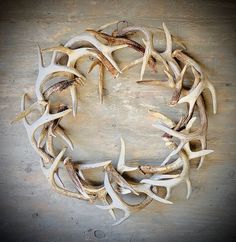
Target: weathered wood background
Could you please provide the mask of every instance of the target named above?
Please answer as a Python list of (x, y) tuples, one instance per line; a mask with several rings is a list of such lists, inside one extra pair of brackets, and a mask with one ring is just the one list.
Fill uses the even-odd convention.
[[(0, 233), (4, 241), (56, 241), (161, 241), (230, 241), (234, 239), (233, 235), (235, 212), (235, 160), (236, 156), (235, 119), (236, 86), (235, 79), (235, 4), (228, 1), (113, 1), (78, 1), (74, 0), (60, 1), (51, 0), (43, 1), (8, 1), (1, 1), (0, 28), (0, 108), (1, 112), (0, 135), (0, 187), (1, 195), (0, 204), (1, 214)], [(43, 47), (54, 46), (67, 40), (88, 27), (96, 27), (116, 19), (125, 19), (135, 24), (158, 27), (164, 21), (173, 34), (181, 37), (188, 48), (189, 53), (205, 66), (217, 91), (218, 101), (218, 115), (212, 115), (211, 98), (205, 93), (209, 118), (208, 146), (216, 152), (209, 156), (200, 171), (192, 170), (193, 193), (189, 201), (185, 200), (185, 188), (184, 184), (174, 191), (172, 199), (175, 203), (172, 207), (153, 202), (150, 206), (121, 225), (116, 227), (111, 227), (112, 220), (107, 212), (101, 211), (86, 203), (67, 198), (52, 192), (39, 168), (38, 157), (30, 146), (23, 124), (9, 125), (10, 120), (19, 112), (21, 95), (25, 92), (32, 93), (37, 72), (37, 64), (36, 41)], [(169, 108), (167, 104), (171, 92), (162, 88), (139, 86), (135, 82), (139, 75), (139, 67), (117, 80), (112, 80), (107, 74), (105, 105), (99, 105), (97, 89), (96, 70), (90, 77), (86, 85), (80, 92), (80, 116), (75, 120), (69, 119), (68, 129), (78, 147), (72, 156), (85, 161), (99, 161), (110, 158), (115, 163), (118, 157), (120, 146), (119, 139), (121, 135), (126, 140), (127, 159), (156, 160), (161, 161), (167, 153), (160, 139), (162, 133), (151, 127), (152, 121), (147, 118), (147, 109), (151, 108), (165, 113), (173, 117), (179, 114), (176, 108)]]

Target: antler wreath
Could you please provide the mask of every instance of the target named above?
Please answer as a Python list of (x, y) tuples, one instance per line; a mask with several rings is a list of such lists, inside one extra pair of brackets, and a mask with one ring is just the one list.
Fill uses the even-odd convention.
[[(96, 30), (88, 29), (84, 32), (71, 39), (64, 45), (43, 49), (38, 46), (38, 53), (39, 71), (35, 86), (36, 102), (25, 108), (26, 93), (22, 99), (21, 112), (12, 122), (23, 120), (31, 145), (40, 157), (41, 169), (55, 191), (66, 196), (89, 201), (95, 204), (98, 208), (108, 210), (112, 217), (116, 220), (114, 209), (121, 209), (125, 215), (114, 224), (119, 224), (126, 219), (133, 213), (147, 206), (153, 199), (161, 203), (172, 204), (169, 200), (172, 188), (183, 182), (187, 185), (187, 200), (191, 193), (190, 170), (190, 159), (200, 158), (198, 169), (202, 166), (205, 156), (213, 152), (207, 149), (207, 143), (206, 139), (208, 123), (202, 92), (208, 88), (212, 96), (213, 112), (216, 113), (217, 106), (215, 89), (198, 63), (184, 52), (185, 48), (176, 37), (172, 36), (164, 23), (161, 28), (151, 28), (136, 26), (129, 26), (126, 21), (118, 21), (102, 26)], [(63, 118), (71, 113), (76, 117), (78, 102), (77, 89), (85, 83), (86, 77), (80, 73), (77, 61), (84, 56), (92, 58), (92, 63), (89, 72), (98, 64), (100, 70), (98, 86), (100, 103), (103, 103), (104, 73), (105, 69), (115, 78), (134, 66), (141, 63), (140, 80), (136, 83), (143, 84), (160, 85), (174, 89), (170, 102), (171, 107), (183, 103), (187, 103), (187, 113), (176, 123), (162, 114), (149, 110), (150, 114), (158, 120), (153, 126), (164, 131), (163, 140), (170, 150), (170, 154), (166, 158), (161, 165), (142, 165), (134, 167), (127, 166), (125, 160), (125, 144), (121, 138), (121, 148), (119, 160), (115, 169), (110, 161), (90, 164), (83, 164), (73, 161), (66, 153), (66, 148), (62, 148), (59, 153), (54, 146), (54, 139), (59, 137), (73, 151), (73, 143), (60, 123)], [(133, 61), (121, 69), (113, 57), (112, 53), (125, 48), (130, 48), (140, 53), (141, 57)], [(85, 179), (84, 170), (103, 168), (104, 174), (104, 183), (100, 186), (95, 186)], [(49, 99), (56, 93), (63, 91), (69, 87), (72, 103), (71, 108), (63, 104), (56, 106)], [(166, 76), (166, 80), (143, 80), (144, 73), (148, 66), (155, 74), (161, 65)], [(154, 48), (154, 36), (155, 32), (164, 32), (166, 41), (166, 50), (161, 52)], [(65, 187), (59, 175), (59, 169), (67, 169), (68, 174), (76, 189), (73, 191)], [(144, 193), (145, 197), (140, 203), (135, 205), (129, 204), (122, 198), (123, 194), (133, 193), (137, 196)], [(144, 178), (135, 182), (128, 179), (131, 171), (140, 171)], [(45, 67), (42, 54), (46, 52), (52, 52), (52, 57), (49, 65)], [(196, 140), (201, 142), (201, 151), (192, 151), (189, 143)], [(193, 114), (195, 109), (199, 111), (200, 126), (193, 131), (192, 126), (197, 118)], [(62, 77), (66, 79), (57, 82), (45, 89), (46, 83), (56, 77)], [(41, 115), (32, 122), (28, 122), (29, 114), (36, 111)], [(186, 86), (186, 71), (192, 72), (192, 79)], [(142, 45), (132, 39), (133, 34), (138, 34), (142, 41)], [(106, 33), (109, 26), (118, 26), (111, 34)], [(165, 187), (166, 193), (164, 197), (160, 192), (161, 187)], [(178, 49), (173, 49), (173, 41), (177, 44)], [(120, 23), (127, 23), (127, 26), (120, 27)], [(98, 205), (99, 200), (104, 205)], [(175, 142), (176, 137), (180, 142)], [(126, 173), (125, 179), (122, 173)], [(178, 159), (174, 159), (177, 154)]]

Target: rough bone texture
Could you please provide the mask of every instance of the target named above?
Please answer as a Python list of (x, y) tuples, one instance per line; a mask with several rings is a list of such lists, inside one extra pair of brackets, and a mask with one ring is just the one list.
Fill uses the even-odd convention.
[[(165, 35), (166, 47), (164, 52), (158, 50), (158, 47), (154, 47), (154, 32), (150, 28), (135, 26), (112, 30), (113, 42), (105, 44), (103, 42), (109, 34), (105, 33), (99, 37), (93, 34), (96, 30), (78, 34), (67, 42), (64, 46), (54, 47), (45, 50), (53, 52), (49, 65), (46, 66), (43, 54), (38, 44), (38, 62), (39, 70), (35, 86), (36, 103), (31, 104), (27, 109), (25, 102), (25, 93), (23, 97), (21, 111), (13, 121), (22, 119), (31, 145), (39, 155), (42, 170), (54, 191), (66, 196), (92, 202), (106, 202), (106, 206), (96, 205), (100, 209), (107, 209), (112, 213), (112, 217), (116, 220), (113, 209), (118, 209), (124, 211), (124, 216), (113, 224), (117, 225), (126, 220), (131, 214), (144, 208), (152, 202), (153, 197), (161, 203), (173, 204), (166, 199), (170, 199), (172, 189), (183, 182), (187, 184), (187, 194), (185, 198), (189, 199), (192, 189), (190, 178), (190, 162), (191, 143), (195, 140), (199, 140), (201, 144), (200, 150), (195, 158), (200, 157), (199, 169), (206, 155), (212, 153), (212, 150), (207, 150), (207, 135), (208, 121), (202, 92), (209, 81), (206, 77), (207, 75), (199, 64), (192, 58), (182, 52), (182, 46), (173, 47), (175, 37), (170, 32), (164, 22), (163, 29), (159, 28)], [(159, 66), (163, 65), (166, 78), (163, 82), (168, 83), (167, 87), (175, 89), (170, 102), (172, 107), (187, 97), (188, 105), (186, 114), (180, 118), (176, 125), (163, 114), (158, 115), (162, 118), (157, 120), (161, 124), (153, 124), (153, 126), (166, 132), (163, 138), (166, 144), (172, 151), (159, 167), (159, 173), (153, 172), (149, 179), (145, 179), (145, 174), (141, 166), (129, 167), (125, 165), (125, 145), (122, 137), (120, 155), (116, 170), (111, 163), (105, 166), (101, 161), (101, 166), (105, 172), (102, 185), (99, 189), (83, 176), (81, 160), (73, 162), (69, 154), (65, 154), (65, 148), (59, 153), (54, 146), (54, 137), (57, 138), (56, 132), (62, 119), (70, 113), (71, 109), (60, 110), (53, 108), (56, 104), (52, 102), (50, 94), (57, 94), (66, 89), (63, 82), (54, 78), (67, 76), (69, 80), (76, 78), (87, 82), (87, 77), (77, 72), (81, 64), (75, 64), (84, 57), (94, 58), (94, 53), (100, 51), (104, 59), (99, 58), (100, 66), (98, 89), (100, 102), (102, 104), (104, 84), (104, 72), (103, 67), (107, 66), (107, 62), (121, 74), (123, 74), (114, 56), (113, 52), (126, 48), (132, 48), (134, 42), (126, 36), (139, 31), (145, 38), (144, 43), (145, 47), (141, 46), (144, 50), (140, 59), (142, 64), (140, 80), (143, 80), (148, 62), (152, 59), (156, 64), (160, 61)], [(141, 171), (144, 176), (140, 182), (149, 186), (149, 192), (145, 190), (134, 190), (140, 185), (138, 180), (129, 183), (129, 173), (133, 171)], [(59, 166), (62, 161), (62, 169), (66, 168), (67, 172), (77, 191), (73, 192), (64, 185), (63, 179), (59, 174)], [(73, 116), (76, 117), (78, 110), (78, 100), (77, 89), (75, 82), (68, 86), (71, 92)], [(144, 194), (145, 200), (134, 205), (125, 202), (121, 196), (131, 192), (138, 197)], [(196, 117), (191, 118), (196, 107), (199, 114), (199, 126), (195, 132), (191, 129)], [(192, 79), (184, 77), (188, 66), (190, 66), (194, 77), (190, 86), (186, 86), (185, 81)], [(35, 111), (40, 111), (40, 116), (30, 124), (26, 118)], [(210, 83), (213, 104), (215, 114), (217, 104), (215, 88)], [(52, 80), (56, 82), (46, 90), (54, 90), (45, 96), (45, 89), (46, 83)], [(165, 188), (166, 193), (165, 198), (161, 197), (160, 190), (161, 186)], [(85, 191), (88, 183), (93, 191), (91, 195)], [(88, 49), (80, 46), (82, 41), (86, 45), (93, 45)], [(87, 164), (87, 170), (97, 168), (92, 164)], [(87, 73), (91, 72), (96, 64), (95, 60)], [(180, 144), (175, 143), (174, 138), (180, 138)], [(36, 139), (36, 133), (39, 129), (40, 137)], [(64, 140), (68, 142), (69, 137), (64, 134)], [(123, 36), (123, 42), (115, 41)], [(184, 66), (182, 71), (178, 59)], [(61, 59), (68, 57), (64, 64)], [(180, 157), (171, 160), (176, 154)], [(156, 194), (149, 193), (157, 189)], [(33, 108), (38, 103), (38, 110)], [(155, 163), (150, 169), (156, 168)], [(114, 23), (109, 26), (114, 28)], [(101, 31), (107, 31), (106, 27)], [(66, 105), (62, 102), (61, 107)], [(123, 177), (126, 172), (127, 178)], [(203, 88), (198, 88), (201, 84)], [(164, 168), (165, 172), (160, 172)], [(101, 187), (103, 192), (101, 196)], [(153, 79), (157, 78), (156, 74)], [(180, 99), (181, 95), (185, 96)], [(128, 23), (128, 21), (120, 21)], [(167, 125), (171, 122), (171, 126)], [(41, 144), (45, 141), (45, 145)], [(166, 171), (171, 167), (170, 171)]]
[[(133, 236), (133, 240), (138, 240), (138, 238), (140, 238), (140, 236), (138, 234)], [(179, 225), (176, 225), (174, 226), (176, 228), (172, 230), (177, 232), (177, 230), (180, 228), (177, 228)], [(32, 156), (29, 160), (32, 160), (32, 161), (35, 159), (35, 157), (33, 157), (33, 153), (30, 153)], [(171, 27), (176, 26), (174, 25), (174, 21), (173, 20), (170, 20), (172, 26)], [(86, 235), (85, 235), (85, 239), (89, 238), (89, 232), (88, 233), (86, 233)], [(37, 167), (37, 164), (35, 163), (35, 174), (38, 174), (36, 172), (37, 171), (37, 168), (36, 168)], [(201, 36), (206, 38), (206, 36), (210, 35), (211, 36), (211, 34), (207, 33), (207, 35), (204, 35), (202, 34), (203, 36)], [(54, 44), (55, 41), (51, 41), (51, 43), (48, 44), (49, 46), (51, 45)], [(231, 155), (234, 153), (228, 154), (228, 157), (231, 157)], [(193, 7), (193, 6), (191, 7), (191, 6), (188, 7), (190, 8), (190, 11), (192, 8), (195, 8), (195, 7)], [(212, 147), (212, 145), (211, 145), (212, 143), (210, 143), (210, 146), (211, 148), (214, 148), (214, 146)], [(130, 153), (130, 155), (128, 156), (133, 157), (133, 154)], [(40, 182), (40, 184), (43, 184), (43, 181), (45, 181), (42, 179), (42, 181)], [(38, 222), (41, 219), (41, 222), (43, 218), (39, 218)], [(200, 24), (199, 25), (195, 23), (197, 26), (202, 26)], [(150, 234), (148, 239), (152, 240), (150, 239), (151, 237), (150, 237), (151, 235)], [(128, 237), (125, 237), (127, 241), (129, 238)], [(107, 22), (107, 20), (103, 22), (101, 21), (101, 23)], [(95, 153), (98, 153), (97, 151), (94, 151), (94, 155)], [(209, 164), (207, 164), (207, 168), (209, 168)], [(84, 27), (87, 27), (87, 24), (84, 25)], [(196, 29), (196, 32), (199, 34), (200, 31), (198, 32)], [(116, 144), (119, 144), (117, 139), (117, 140)], [(132, 221), (136, 221), (136, 223), (139, 223), (136, 221), (136, 219)], [(209, 6), (209, 8), (212, 8), (212, 5), (211, 6)], [(164, 8), (165, 9), (165, 7), (160, 7), (162, 9)], [(226, 8), (228, 8), (228, 5), (226, 5)], [(58, 38), (58, 42), (61, 38)], [(225, 150), (221, 155), (223, 154), (224, 155)], [(16, 179), (18, 179), (18, 176), (16, 176)], [(171, 216), (172, 217), (172, 215), (170, 213), (169, 216)], [(168, 23), (168, 26), (170, 27), (169, 23)], [(180, 36), (182, 36), (182, 34), (179, 34)], [(198, 51), (196, 50), (196, 53), (198, 53)], [(221, 174), (220, 177), (224, 175)], [(34, 217), (37, 217), (37, 214)], [(91, 21), (91, 25), (93, 21)], [(183, 31), (183, 30), (179, 30), (179, 31)], [(186, 31), (185, 34), (186, 34), (187, 30), (185, 30)], [(195, 49), (194, 48), (192, 48), (195, 51)], [(199, 53), (199, 57), (201, 57)], [(25, 82), (21, 82), (25, 84)], [(214, 155), (212, 159), (214, 159)], [(210, 219), (210, 221), (214, 221)], [(198, 59), (202, 60), (201, 58)], [(153, 206), (152, 209), (155, 209), (153, 208), (154, 206)], [(213, 9), (214, 9), (214, 6), (213, 6)], [(158, 11), (161, 11), (161, 10), (158, 10)], [(148, 11), (148, 13), (151, 13)], [(161, 16), (161, 15), (158, 15), (158, 16)], [(147, 24), (148, 24), (148, 21), (147, 21)], [(221, 28), (218, 26), (218, 28)], [(33, 52), (33, 49), (32, 49), (32, 52)], [(23, 78), (23, 75), (22, 75), (22, 78)], [(226, 90), (223, 88), (223, 90)], [(101, 157), (101, 159), (104, 157)], [(30, 170), (30, 169), (27, 169), (27, 170)], [(217, 179), (220, 179), (220, 178), (217, 178)], [(58, 202), (58, 205), (60, 206)], [(186, 206), (189, 206), (186, 204)], [(37, 207), (40, 207), (40, 206), (37, 206)], [(203, 231), (203, 234), (204, 234), (204, 231)], [(154, 237), (153, 237), (153, 240), (154, 240)], [(173, 21), (172, 23), (171, 21)], [(71, 31), (73, 33), (73, 31)], [(48, 37), (50, 37), (49, 35)], [(202, 46), (204, 46), (203, 44)], [(217, 65), (217, 63), (215, 63)], [(156, 91), (157, 93), (158, 91)], [(129, 148), (127, 150), (129, 150)], [(203, 176), (205, 175), (203, 174)], [(55, 196), (57, 198), (57, 196)], [(11, 203), (13, 202), (11, 201)], [(29, 209), (31, 208), (29, 207)], [(148, 214), (148, 212), (146, 214)], [(15, 223), (17, 223), (16, 221)], [(162, 228), (164, 227), (162, 226)], [(93, 236), (91, 235), (91, 237)], [(139, 6), (140, 6), (140, 3)], [(158, 9), (158, 8), (155, 8)], [(158, 22), (159, 25), (159, 22)], [(156, 22), (155, 25), (156, 25)], [(222, 28), (222, 25), (221, 25)], [(216, 33), (213, 31), (213, 32)], [(193, 34), (193, 35), (196, 36)], [(190, 39), (190, 36), (189, 36)], [(27, 86), (28, 84), (26, 85)], [(130, 142), (127, 142), (130, 143)], [(163, 157), (164, 157), (164, 154)], [(88, 156), (89, 159), (89, 156)], [(204, 205), (201, 205), (204, 206)], [(173, 232), (174, 235), (174, 232)], [(93, 233), (96, 234), (96, 233)], [(163, 238), (164, 241), (164, 238)], [(65, 24), (63, 23), (63, 24)], [(68, 25), (69, 26), (69, 24)], [(78, 28), (78, 26), (77, 27)], [(181, 28), (179, 27), (179, 28)], [(173, 29), (171, 28), (171, 29)], [(46, 33), (46, 31), (45, 32)], [(178, 32), (176, 31), (176, 32)], [(204, 57), (204, 55), (203, 56)], [(204, 60), (203, 61), (204, 62)], [(152, 153), (150, 152), (150, 153)], [(31, 158), (33, 158), (31, 159)], [(7, 165), (8, 166), (8, 164)], [(224, 172), (223, 173), (224, 174)], [(210, 176), (210, 174), (209, 175)], [(205, 192), (204, 193), (205, 194)], [(203, 196), (203, 197), (205, 197)], [(214, 207), (214, 205), (213, 206)], [(182, 214), (181, 215), (182, 216)], [(178, 226), (176, 227), (176, 226)], [(147, 229), (147, 230), (149, 230)], [(113, 230), (113, 231), (115, 231)], [(190, 230), (190, 231), (192, 231)], [(128, 236), (126, 235), (126, 236)], [(170, 237), (169, 238), (170, 239)]]

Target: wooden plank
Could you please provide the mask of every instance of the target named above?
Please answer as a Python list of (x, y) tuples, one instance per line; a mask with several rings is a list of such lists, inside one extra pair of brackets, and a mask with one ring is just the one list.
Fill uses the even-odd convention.
[[(51, 0), (43, 1), (8, 1), (1, 2), (0, 27), (0, 108), (1, 112), (0, 121), (0, 161), (1, 221), (0, 234), (8, 241), (133, 241), (208, 241), (233, 241), (235, 206), (235, 160), (236, 156), (235, 145), (236, 96), (235, 67), (235, 4), (230, 1), (140, 1), (95, 1), (78, 1), (74, 0), (60, 1)], [(218, 115), (213, 115), (209, 93), (205, 93), (209, 118), (209, 127), (208, 146), (216, 151), (209, 156), (201, 170), (192, 169), (193, 194), (188, 202), (185, 198), (185, 188), (184, 184), (174, 191), (172, 199), (175, 203), (172, 207), (154, 202), (147, 208), (119, 226), (111, 227), (112, 222), (109, 215), (84, 202), (66, 198), (52, 192), (39, 168), (38, 158), (30, 146), (24, 129), (21, 124), (10, 126), (9, 122), (19, 110), (21, 94), (25, 92), (33, 93), (34, 83), (37, 73), (37, 64), (36, 41), (44, 48), (62, 43), (88, 27), (96, 27), (110, 21), (124, 18), (135, 24), (159, 27), (164, 20), (172, 33), (181, 37), (187, 46), (190, 53), (203, 64), (217, 90), (218, 102)], [(115, 80), (106, 74), (106, 84), (107, 94), (104, 100), (104, 105), (99, 105), (97, 86), (96, 71), (90, 75), (87, 85), (80, 90), (80, 115), (75, 120), (69, 119), (68, 131), (79, 146), (72, 155), (77, 159), (88, 161), (111, 159), (116, 163), (120, 148), (119, 139), (122, 135), (127, 144), (127, 159), (133, 160), (160, 161), (164, 158), (167, 152), (160, 140), (161, 133), (151, 127), (151, 120), (147, 118), (147, 108), (153, 108), (173, 117), (180, 114), (178, 110), (166, 106), (171, 92), (167, 89), (140, 86), (135, 83), (140, 69), (138, 67), (121, 79)]]

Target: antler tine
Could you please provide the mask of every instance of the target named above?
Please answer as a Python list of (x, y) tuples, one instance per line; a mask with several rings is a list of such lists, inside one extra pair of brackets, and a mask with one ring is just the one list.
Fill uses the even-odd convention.
[(54, 158), (56, 157), (54, 148), (53, 143), (53, 130), (52, 132), (53, 123), (50, 123), (47, 129), (46, 148), (47, 152), (50, 156)]
[(63, 163), (71, 179), (75, 185), (77, 190), (87, 199), (90, 199), (89, 195), (86, 192), (81, 181), (74, 168), (74, 166), (70, 158), (67, 157), (64, 161)]
[(172, 120), (166, 116), (159, 112), (154, 111), (152, 110), (148, 110), (149, 114), (153, 117), (160, 121), (161, 121), (167, 125), (168, 127), (172, 128), (176, 126), (176, 123)]
[(172, 38), (170, 33), (165, 23), (163, 22), (162, 24), (166, 39), (166, 48), (164, 52), (165, 55), (171, 56), (172, 52)]
[(111, 179), (120, 186), (131, 191), (132, 192), (136, 195), (139, 195), (135, 190), (115, 169), (111, 164), (110, 164), (106, 166), (105, 169)]
[(75, 164), (75, 165), (79, 170), (94, 169), (102, 167), (106, 167), (107, 165), (111, 164), (111, 160), (106, 161), (102, 162), (87, 164)]
[[(66, 110), (62, 112), (54, 114), (50, 114), (49, 112), (49, 108), (50, 104), (47, 104), (47, 105), (44, 112), (40, 118), (35, 121), (31, 124), (30, 125), (25, 117), (23, 118), (23, 122), (27, 132), (28, 136), (29, 139), (32, 146), (39, 155), (47, 162), (51, 162), (51, 160), (52, 158), (47, 154), (39, 147), (38, 148), (37, 143), (34, 136), (37, 129), (41, 126), (51, 121), (64, 116), (70, 112), (72, 111), (69, 109)], [(26, 94), (24, 94), (22, 98), (22, 103), (21, 108), (23, 113), (25, 109), (25, 98)]]
[(39, 137), (37, 141), (37, 146), (38, 148), (42, 146), (41, 145), (43, 141), (47, 135), (47, 127), (43, 127), (40, 133)]
[(135, 212), (141, 209), (149, 204), (152, 200), (152, 199), (148, 197), (138, 205), (129, 205), (122, 200), (114, 190), (110, 183), (108, 174), (109, 173), (105, 172), (104, 183), (104, 185), (108, 194), (111, 198), (112, 199), (112, 203), (111, 204), (106, 206), (96, 205), (98, 208), (107, 210), (108, 209), (114, 209), (116, 208), (121, 210), (124, 211), (124, 217), (119, 220), (115, 223), (112, 226), (117, 225), (121, 223), (125, 220), (130, 216), (132, 212)]
[(77, 114), (78, 106), (78, 98), (77, 89), (75, 85), (71, 85), (69, 88), (72, 101), (72, 111), (74, 118)]
[(97, 31), (99, 31), (100, 32), (109, 27), (112, 25), (114, 25), (120, 22), (120, 20), (115, 20), (117, 21), (113, 21), (109, 23), (103, 25), (98, 28), (97, 27)]
[[(121, 37), (114, 37), (110, 35), (96, 31), (92, 29), (89, 29), (85, 31), (87, 31), (96, 36), (96, 37), (100, 37), (107, 41), (108, 45), (112, 46), (116, 45), (127, 44), (129, 48), (131, 48), (143, 54), (145, 53), (145, 48), (137, 42), (133, 40), (127, 38)], [(155, 59), (152, 57), (149, 58), (148, 63), (151, 69), (155, 72), (156, 72), (156, 66)], [(141, 57), (141, 61), (142, 63), (142, 59)]]
[(79, 44), (79, 43), (84, 41), (88, 42), (93, 45), (96, 49), (102, 52), (102, 53), (114, 67), (117, 71), (121, 73), (121, 71), (114, 59), (113, 60), (112, 53), (115, 51), (119, 49), (127, 47), (127, 45), (111, 46), (104, 45), (104, 44), (98, 41), (96, 37), (85, 32), (73, 38), (66, 43), (65, 46), (66, 47), (70, 48), (74, 46)]
[[(176, 58), (185, 64), (187, 64), (194, 68), (197, 72), (199, 72), (201, 77), (201, 81), (198, 84), (194, 89), (190, 90), (190, 93), (186, 96), (180, 99), (178, 103), (188, 102), (190, 106), (190, 109), (191, 111), (198, 97), (203, 91), (203, 90), (207, 88), (211, 93), (213, 106), (213, 110), (214, 114), (216, 113), (217, 109), (217, 105), (216, 92), (214, 87), (212, 84), (205, 75), (205, 77), (200, 66), (198, 63), (186, 54), (181, 51), (183, 50), (175, 50), (172, 55), (172, 56)], [(199, 78), (198, 77), (195, 71), (193, 73), (195, 76), (195, 78)]]
[(178, 103), (181, 93), (183, 87), (184, 75), (186, 72), (188, 65), (186, 64), (183, 69), (182, 69), (180, 74), (177, 79), (176, 82), (173, 94), (172, 95), (171, 102), (170, 100), (170, 105), (176, 105)]
[[(125, 28), (124, 28), (116, 34), (116, 37), (121, 37), (125, 35), (130, 32), (141, 32), (145, 38), (145, 41), (143, 38), (143, 41), (145, 45), (145, 51), (142, 60), (142, 65), (141, 69), (140, 78), (142, 81), (144, 74), (145, 70), (149, 60), (152, 56), (156, 59), (162, 61), (166, 68), (169, 69), (166, 63), (159, 53), (154, 49), (153, 44), (153, 36), (152, 32), (145, 28), (136, 26), (130, 26)], [(132, 66), (139, 63), (141, 63), (140, 62), (139, 58), (137, 61), (132, 63)], [(131, 66), (129, 65), (124, 69), (129, 69)]]
[(63, 195), (79, 199), (85, 200), (89, 200), (91, 198), (87, 198), (80, 194), (79, 193), (70, 191), (64, 188), (59, 186), (56, 182), (54, 177), (56, 173), (57, 175), (59, 163), (61, 162), (61, 160), (65, 153), (66, 149), (64, 147), (54, 160), (53, 163), (50, 168), (47, 169), (44, 165), (42, 159), (41, 162), (41, 168), (44, 174), (48, 180), (54, 190), (59, 193)]
[[(206, 150), (206, 140), (207, 124), (208, 124), (204, 105), (202, 96), (199, 96), (197, 100), (197, 105), (199, 109), (200, 116), (201, 122), (201, 127), (197, 130), (191, 133), (184, 134), (171, 129), (167, 127), (162, 124), (154, 124), (153, 126), (158, 128), (162, 130), (172, 136), (176, 137), (180, 139), (180, 143), (177, 148), (172, 151), (163, 162), (162, 165), (164, 165), (168, 162), (170, 158), (179, 152), (185, 145), (186, 144), (192, 140), (200, 140), (202, 148), (203, 151), (204, 149), (207, 154), (209, 152)], [(201, 162), (199, 163), (202, 163), (204, 159), (204, 156), (201, 156)]]
[(104, 90), (103, 92), (104, 86), (104, 66), (100, 61), (99, 66), (100, 67), (99, 74), (99, 84), (98, 88), (99, 94), (100, 103), (102, 104), (103, 102)]
[(162, 198), (154, 193), (151, 188), (152, 188), (152, 185), (143, 183), (141, 184), (137, 184), (133, 185), (134, 188), (137, 192), (146, 194), (146, 195), (155, 200), (162, 203), (167, 204), (173, 204), (173, 202), (167, 200), (163, 198)]
[(161, 56), (166, 60), (175, 76), (176, 79), (178, 79), (180, 74), (180, 68), (178, 64), (174, 59), (172, 56), (172, 37), (165, 23), (163, 21), (163, 24), (162, 24), (166, 39), (166, 48), (164, 52), (160, 53)]
[(180, 158), (177, 160), (183, 164), (183, 168), (179, 176), (175, 178), (167, 180), (159, 180), (161, 179), (157, 176), (158, 177), (153, 177), (153, 179), (144, 179), (139, 182), (142, 183), (146, 183), (151, 185), (165, 187), (167, 192), (165, 199), (167, 199), (170, 197), (171, 193), (171, 189), (176, 186), (183, 181), (185, 181), (187, 186), (187, 193), (186, 198), (189, 199), (192, 190), (191, 185), (191, 183), (189, 177), (189, 171), (190, 169), (188, 157), (186, 155), (183, 151), (180, 151), (179, 154), (180, 154)]
[[(143, 62), (143, 57), (140, 58), (135, 60), (128, 64), (124, 66), (121, 70), (122, 73), (131, 68), (134, 66), (137, 66), (135, 65), (139, 64)], [(118, 72), (116, 77), (120, 74)]]
[(72, 142), (68, 135), (66, 134), (63, 128), (59, 125), (55, 128), (55, 130), (54, 131), (56, 136), (59, 136), (64, 142), (65, 140), (65, 143), (69, 146), (71, 150), (74, 150), (74, 147)]
[(121, 147), (120, 154), (117, 166), (117, 170), (121, 175), (125, 172), (127, 172), (134, 171), (138, 169), (138, 167), (130, 167), (126, 165), (125, 164), (125, 144), (123, 138), (121, 137), (120, 139), (121, 143)]
[[(85, 77), (81, 74), (74, 68), (66, 66), (59, 65), (54, 62), (56, 61), (52, 61), (47, 67), (42, 66), (41, 62), (40, 64), (39, 62), (39, 66), (41, 66), (39, 69), (38, 77), (37, 77), (35, 89), (37, 99), (40, 100), (44, 100), (44, 97), (42, 91), (42, 86), (52, 77), (54, 77), (54, 75), (63, 76), (68, 75), (68, 73), (69, 73), (78, 77), (82, 79), (85, 79)], [(40, 58), (39, 57), (40, 61), (42, 57), (42, 53), (39, 47), (39, 52)]]

